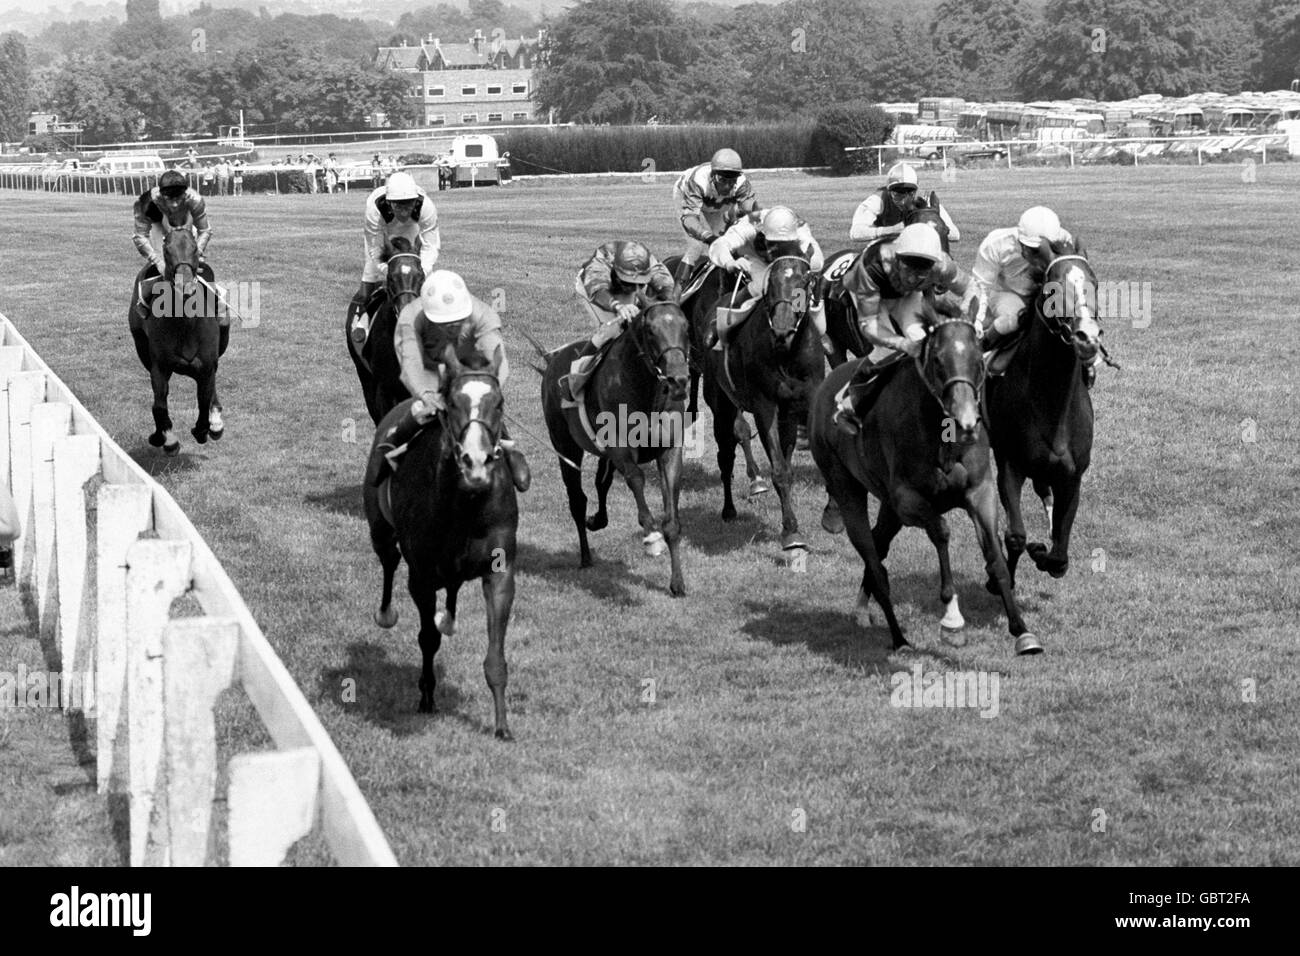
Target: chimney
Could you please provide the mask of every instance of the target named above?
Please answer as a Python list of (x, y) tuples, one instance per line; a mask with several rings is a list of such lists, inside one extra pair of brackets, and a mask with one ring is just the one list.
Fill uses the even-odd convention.
[(481, 54), (482, 46), (485, 39), (482, 34), (480, 29), (476, 28), (474, 36), (469, 39), (473, 47), (474, 53), (477, 55)]

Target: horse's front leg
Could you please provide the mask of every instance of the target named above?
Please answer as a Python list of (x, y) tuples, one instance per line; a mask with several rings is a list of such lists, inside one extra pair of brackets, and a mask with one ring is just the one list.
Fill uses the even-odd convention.
[(148, 438), (149, 444), (154, 447), (161, 447), (166, 455), (173, 456), (179, 453), (180, 447), (179, 441), (173, 432), (173, 425), (169, 412), (168, 404), (170, 372), (162, 369), (156, 362), (150, 372), (154, 396), (152, 411), (156, 430)]
[(203, 444), (207, 442), (210, 430), (210, 411), (215, 394), (215, 369), (208, 368), (196, 378), (197, 390), (198, 416), (191, 432), (198, 444)]
[(487, 653), (484, 662), (484, 676), (493, 696), (495, 720), (494, 734), (497, 739), (509, 741), (514, 739), (508, 725), (506, 708), (507, 666), (504, 651), (505, 636), (513, 604), (515, 588), (513, 562), (503, 570), (486, 574), (481, 581), (486, 608), (488, 639)]
[(1069, 542), (1080, 499), (1081, 475), (1073, 474), (1066, 480), (1053, 487), (1052, 492), (1051, 532), (1052, 546), (1050, 553), (1044, 545), (1037, 543), (1027, 544), (1026, 550), (1038, 568), (1056, 578), (1062, 577), (1067, 573), (1069, 565)]
[[(1006, 560), (1011, 588), (1015, 587), (1015, 574), (1018, 561), (1026, 549), (1026, 530), (1021, 504), (1021, 496), (1025, 477), (1010, 460), (1000, 455), (997, 460), (998, 494), (1007, 515), (1007, 531), (1004, 539), (1006, 550)], [(991, 576), (986, 583), (986, 589), (993, 594), (999, 593), (996, 583)]]
[(1007, 564), (997, 539), (996, 526), (996, 503), (991, 481), (986, 481), (968, 490), (966, 497), (966, 509), (972, 520), (985, 558), (986, 570), (990, 579), (996, 582), (1008, 618), (1010, 634), (1015, 638), (1015, 650), (1017, 654), (1033, 654), (1042, 652), (1043, 648), (1034, 635), (1027, 630), (1014, 596)]
[(646, 555), (654, 557), (662, 554), (666, 548), (664, 536), (658, 528), (646, 500), (644, 488), (645, 478), (643, 471), (637, 460), (637, 451), (624, 449), (617, 450), (611, 449), (609, 458), (623, 475), (634, 497), (638, 514), (638, 520), (644, 533), (642, 543)]
[(738, 410), (734, 424), (734, 432), (736, 440), (740, 445), (746, 462), (746, 472), (749, 483), (748, 497), (751, 498), (769, 491), (769, 486), (762, 476), (752, 448), (753, 434), (744, 415), (743, 411)]
[(222, 406), (216, 384), (216, 370), (214, 368), (212, 390), (212, 397), (209, 410), (209, 437), (215, 441), (221, 439), (224, 433), (224, 421), (222, 415)]
[(798, 549), (806, 550), (807, 546), (799, 531), (792, 500), (792, 468), (790, 459), (793, 453), (795, 440), (795, 423), (789, 418), (782, 428), (779, 405), (765, 404), (753, 411), (764, 450), (771, 463), (773, 483), (777, 491), (782, 511), (782, 547), (786, 552)]
[(613, 479), (615, 468), (608, 457), (600, 457), (598, 461), (595, 483), (598, 499), (598, 508), (595, 514), (587, 517), (586, 526), (589, 531), (599, 531), (608, 526), (607, 498)]
[(936, 550), (939, 562), (940, 574), (940, 596), (946, 610), (941, 621), (941, 637), (954, 646), (962, 646), (966, 643), (963, 633), (965, 622), (960, 611), (951, 569), (949, 542), (951, 529), (942, 514), (934, 514), (926, 524), (925, 530)]
[(681, 532), (679, 513), (680, 484), (683, 461), (683, 452), (679, 444), (665, 450), (657, 462), (659, 471), (664, 508), (664, 516), (661, 527), (669, 547), (671, 564), (670, 593), (677, 598), (686, 594), (679, 552)]

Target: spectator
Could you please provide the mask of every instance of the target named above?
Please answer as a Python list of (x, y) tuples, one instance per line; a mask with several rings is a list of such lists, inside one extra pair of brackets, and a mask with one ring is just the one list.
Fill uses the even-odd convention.
[(215, 179), (215, 174), (212, 163), (204, 164), (202, 175), (202, 182), (201, 195), (208, 196), (213, 195)]
[(318, 185), (317, 176), (319, 171), (319, 167), (313, 157), (307, 157), (304, 172), (306, 178), (309, 193), (314, 194), (318, 192)]
[(329, 153), (325, 165), (325, 175), (327, 191), (332, 194), (338, 191), (339, 169), (337, 159), (334, 153)]
[(232, 174), (233, 190), (233, 195), (238, 196), (242, 196), (243, 192), (243, 175), (245, 163), (242, 159), (235, 159), (233, 166)]
[(218, 195), (224, 197), (228, 192), (231, 169), (229, 161), (223, 158), (216, 166), (216, 173), (218, 189)]
[(373, 155), (372, 164), (372, 170), (373, 188), (377, 188), (386, 181), (382, 164), (380, 159), (380, 155), (377, 153)]

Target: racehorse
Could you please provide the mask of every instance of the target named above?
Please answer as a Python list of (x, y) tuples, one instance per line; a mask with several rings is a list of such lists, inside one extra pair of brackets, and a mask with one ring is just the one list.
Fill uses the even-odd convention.
[[(688, 322), (691, 344), (689, 400), (687, 411), (692, 422), (698, 422), (699, 385), (703, 374), (705, 348), (703, 334), (725, 292), (725, 273), (710, 264), (706, 264), (687, 285), (699, 285), (683, 306)], [(744, 454), (747, 477), (749, 481), (748, 496), (752, 498), (768, 491), (769, 486), (761, 474), (752, 449), (753, 433), (744, 415), (737, 415), (735, 421), (735, 438)], [(675, 273), (681, 256), (671, 256), (663, 262), (669, 271)]]
[[(593, 564), (586, 532), (602, 530), (608, 523), (606, 499), (615, 469), (623, 475), (635, 499), (647, 555), (661, 555), (666, 540), (671, 562), (670, 592), (674, 597), (686, 594), (679, 553), (680, 523), (678, 514), (684, 433), (687, 422), (684, 409), (688, 380), (688, 331), (685, 316), (675, 303), (648, 300), (642, 293), (615, 294), (616, 302), (637, 304), (641, 310), (610, 346), (604, 358), (586, 383), (581, 407), (570, 407), (562, 380), (585, 343), (580, 340), (549, 353), (542, 352), (542, 406), (551, 443), (558, 456), (570, 510), (579, 535), (581, 568)], [(645, 498), (642, 464), (657, 462), (665, 514), (658, 529)], [(581, 464), (585, 453), (599, 456), (596, 483), (599, 505), (596, 514), (586, 516), (587, 498), (582, 488)], [(587, 424), (593, 424), (593, 436), (583, 424), (584, 412)]]
[[(441, 387), (446, 409), (411, 441), (400, 466), (389, 480), (375, 488), (371, 480), (382, 456), (376, 443), (407, 410), (401, 404), (380, 421), (364, 485), (364, 501), (372, 545), (383, 567), (382, 599), (374, 620), (381, 627), (392, 628), (399, 616), (391, 604), (394, 573), (403, 556), (408, 564), (408, 589), (420, 613), (419, 643), (423, 654), (419, 712), (435, 713), (433, 659), (444, 635), (454, 636), (458, 591), (465, 582), (480, 577), (486, 606), (488, 645), (483, 671), (494, 698), (496, 738), (511, 740), (504, 700), (508, 674), (503, 645), (513, 602), (518, 513), (516, 493), (501, 447), (503, 400), (497, 375), (504, 355), (499, 348), (491, 362), (474, 353), (462, 365), (450, 344), (442, 355), (446, 371)], [(437, 591), (446, 590), (446, 614), (437, 612)]]
[[(997, 508), (989, 457), (989, 439), (980, 414), (980, 400), (985, 371), (975, 323), (966, 317), (937, 319), (930, 313), (931, 326), (918, 360), (901, 362), (883, 374), (890, 376), (866, 414), (859, 435), (847, 436), (835, 426), (836, 396), (854, 374), (855, 365), (847, 362), (833, 370), (815, 394), (810, 420), (812, 451), (832, 497), (827, 513), (839, 508), (844, 526), (865, 564), (858, 606), (863, 613), (874, 596), (885, 613), (895, 650), (907, 644), (894, 613), (884, 561), (896, 534), (903, 525), (923, 527), (937, 551), (940, 568), (940, 596), (947, 610), (940, 626), (950, 643), (961, 644), (963, 623), (953, 582), (948, 549), (949, 529), (944, 513), (962, 506), (973, 520), (989, 575), (1002, 598), (1017, 654), (1041, 653), (1042, 645), (1026, 628), (1013, 594), (1009, 573), (997, 537)], [(874, 530), (869, 521), (868, 492), (881, 502)], [(826, 515), (822, 523), (831, 531)]]
[(425, 278), (419, 255), (406, 237), (396, 237), (387, 244), (382, 257), (388, 264), (384, 285), (362, 307), (371, 315), (371, 323), (364, 346), (359, 352), (349, 333), (358, 308), (350, 303), (346, 316), (345, 335), (348, 352), (355, 366), (369, 413), (376, 425), (396, 404), (412, 396), (400, 380), (400, 366), (394, 345), (394, 335), (397, 315), (406, 302), (419, 296)]
[[(839, 282), (853, 267), (864, 250), (846, 249), (835, 253), (826, 259), (823, 277), (827, 332), (833, 347), (830, 362), (832, 369), (846, 361), (849, 354), (863, 358), (872, 351), (872, 346), (862, 338), (851, 300)], [(949, 230), (940, 213), (940, 204), (937, 192), (932, 191), (926, 200), (912, 205), (903, 220), (904, 226), (919, 222), (931, 225), (939, 233), (942, 250), (947, 254), (950, 249)]]
[[(772, 477), (782, 508), (782, 548), (787, 551), (807, 548), (799, 532), (791, 497), (791, 461), (799, 425), (806, 423), (809, 399), (825, 374), (825, 359), (815, 325), (807, 316), (817, 294), (817, 277), (801, 254), (776, 256), (768, 268), (761, 296), (742, 325), (731, 331), (724, 349), (704, 352), (704, 397), (713, 414), (713, 424), (724, 495), (723, 520), (733, 520), (737, 515), (730, 487), (737, 439), (736, 421), (744, 410), (753, 413), (762, 444), (772, 466)], [(702, 340), (709, 313), (701, 310), (695, 316), (697, 334)]]
[(178, 228), (169, 230), (163, 239), (164, 267), (163, 278), (156, 280), (146, 305), (148, 316), (143, 324), (149, 341), (150, 375), (154, 396), (152, 411), (156, 430), (148, 437), (149, 444), (171, 457), (179, 453), (180, 443), (174, 432), (168, 406), (170, 378), (175, 373), (194, 379), (197, 387), (198, 417), (191, 432), (198, 444), (220, 439), (224, 433), (221, 404), (216, 388), (217, 365), (221, 353), (220, 304), (214, 289), (211, 270), (199, 262), (196, 240), (190, 229)]
[[(1097, 280), (1081, 243), (1063, 240), (1037, 250), (1045, 280), (1025, 321), (1028, 327), (1003, 375), (990, 378), (987, 395), (992, 446), (997, 464), (999, 494), (1009, 522), (1005, 542), (1012, 583), (1020, 555), (1027, 551), (1039, 570), (1059, 579), (1069, 570), (1069, 539), (1079, 503), (1081, 480), (1090, 463), (1094, 417), (1090, 395), (1081, 374), (1101, 349), (1096, 307)], [(1052, 540), (1051, 550), (1037, 542), (1027, 544), (1021, 501), (1022, 486), (1027, 478), (1042, 501)]]

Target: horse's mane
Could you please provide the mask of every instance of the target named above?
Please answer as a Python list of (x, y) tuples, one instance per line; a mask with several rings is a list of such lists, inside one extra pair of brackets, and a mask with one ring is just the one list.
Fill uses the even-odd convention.
[(462, 358), (458, 352), (457, 358), (463, 368), (470, 371), (482, 371), (490, 369), (493, 361), (476, 350), (468, 353)]

